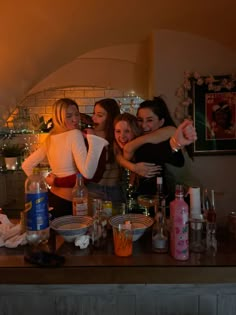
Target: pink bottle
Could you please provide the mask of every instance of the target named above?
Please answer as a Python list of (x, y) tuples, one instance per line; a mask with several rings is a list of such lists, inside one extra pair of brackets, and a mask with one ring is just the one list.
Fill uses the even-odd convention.
[(177, 260), (187, 260), (189, 257), (189, 234), (188, 227), (189, 213), (189, 209), (187, 204), (183, 198), (184, 194), (182, 185), (176, 185), (175, 199), (170, 204), (171, 233), (170, 238), (171, 255)]

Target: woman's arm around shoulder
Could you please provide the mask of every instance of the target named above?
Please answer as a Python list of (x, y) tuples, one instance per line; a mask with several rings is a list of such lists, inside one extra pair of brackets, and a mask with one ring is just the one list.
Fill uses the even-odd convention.
[(147, 143), (157, 144), (161, 142), (165, 141), (172, 137), (176, 130), (176, 128), (172, 126), (165, 126), (167, 127), (160, 128), (150, 133), (140, 136), (126, 144), (124, 148), (124, 152), (123, 154), (126, 159), (131, 160), (136, 150), (141, 146)]
[(74, 138), (72, 142), (72, 153), (77, 167), (81, 174), (86, 178), (91, 179), (95, 173), (97, 168), (99, 159), (103, 149), (107, 144), (108, 146), (108, 141), (102, 138), (92, 134), (87, 134), (86, 136), (88, 143), (88, 152), (87, 150), (82, 132), (79, 130), (75, 130), (74, 134)]
[(130, 171), (135, 173), (143, 177), (152, 177), (156, 175), (160, 170), (160, 166), (156, 165), (153, 163), (148, 163), (144, 162), (134, 163), (130, 161), (125, 159), (122, 154), (122, 152), (119, 148), (115, 146), (114, 149), (115, 156), (118, 163), (120, 165), (124, 168), (129, 169)]

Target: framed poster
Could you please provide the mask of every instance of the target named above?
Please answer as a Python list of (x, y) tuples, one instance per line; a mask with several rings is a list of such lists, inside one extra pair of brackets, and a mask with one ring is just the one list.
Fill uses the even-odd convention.
[(236, 154), (236, 86), (229, 89), (222, 87), (217, 87), (217, 82), (222, 82), (222, 77), (216, 77), (216, 82), (211, 90), (207, 84), (198, 85), (196, 80), (191, 80), (191, 89), (190, 93), (192, 98), (192, 106), (189, 107), (190, 114), (193, 118), (198, 137), (197, 141), (194, 143), (193, 154), (196, 155), (203, 155)]

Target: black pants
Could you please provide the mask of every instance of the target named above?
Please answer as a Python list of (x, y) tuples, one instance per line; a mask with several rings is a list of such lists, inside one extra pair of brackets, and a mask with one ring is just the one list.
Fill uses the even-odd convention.
[(50, 211), (50, 220), (51, 220), (58, 217), (67, 215), (71, 215), (73, 214), (72, 207), (72, 202), (62, 198), (54, 194), (49, 190), (48, 193), (49, 207), (53, 207), (53, 209), (54, 210)]

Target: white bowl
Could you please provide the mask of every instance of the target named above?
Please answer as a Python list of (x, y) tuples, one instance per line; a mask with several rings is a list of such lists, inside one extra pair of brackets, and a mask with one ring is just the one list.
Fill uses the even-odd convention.
[(92, 217), (88, 216), (75, 216), (70, 215), (66, 216), (62, 216), (55, 219), (51, 222), (50, 227), (63, 237), (65, 241), (69, 242), (73, 242), (78, 236), (83, 235), (87, 232), (89, 227), (92, 225), (93, 219)]
[(151, 217), (143, 215), (144, 214), (125, 214), (121, 215), (118, 215), (114, 216), (109, 219), (109, 224), (110, 222), (111, 226), (118, 226), (119, 224), (123, 224), (127, 221), (130, 221), (133, 232), (133, 241), (135, 241), (137, 240), (143, 235), (147, 228), (151, 227), (154, 222), (154, 221)]

